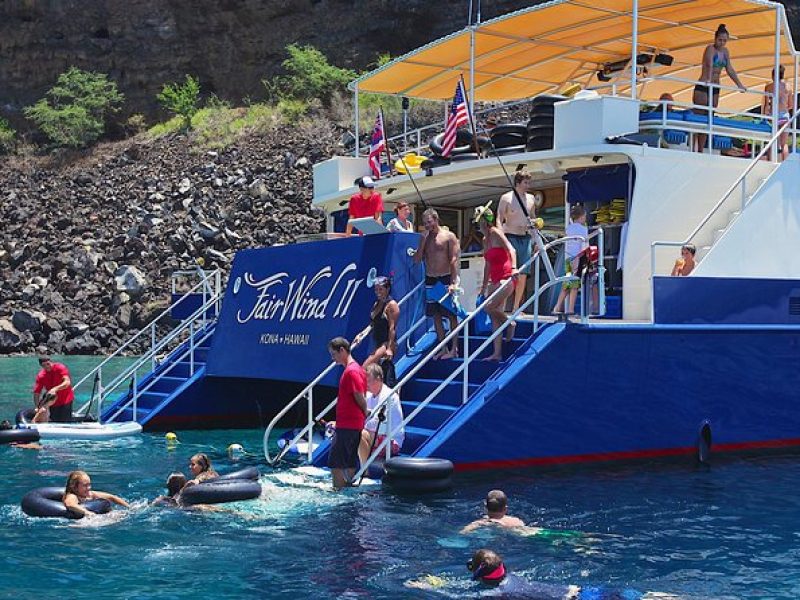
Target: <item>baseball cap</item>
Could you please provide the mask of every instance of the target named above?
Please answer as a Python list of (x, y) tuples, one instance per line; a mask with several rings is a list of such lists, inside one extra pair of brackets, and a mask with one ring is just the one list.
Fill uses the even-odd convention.
[(372, 178), (368, 176), (365, 176), (360, 179), (359, 187), (367, 188), (371, 189), (375, 187), (375, 184)]

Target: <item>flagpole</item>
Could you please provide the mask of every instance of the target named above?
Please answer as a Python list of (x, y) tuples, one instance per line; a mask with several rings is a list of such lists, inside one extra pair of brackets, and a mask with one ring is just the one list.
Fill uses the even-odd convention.
[(386, 129), (385, 119), (382, 107), (381, 105), (379, 109), (381, 121), (382, 132), (386, 154), (389, 167), (389, 175), (390, 177), (394, 175), (393, 164), (391, 157)]
[(475, 149), (477, 159), (481, 159), (480, 152), (480, 147), (478, 142), (476, 125), (474, 119), (474, 115), (470, 111), (470, 98), (467, 97), (467, 93), (465, 88), (463, 74), (460, 74), (460, 83), (462, 87), (462, 92), (465, 96), (465, 103), (467, 108), (468, 116), (472, 131), (473, 139), (473, 145)]

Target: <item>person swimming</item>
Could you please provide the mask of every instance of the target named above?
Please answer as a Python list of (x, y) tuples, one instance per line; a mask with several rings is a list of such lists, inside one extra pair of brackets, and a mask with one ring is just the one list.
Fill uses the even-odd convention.
[(161, 495), (154, 499), (152, 503), (154, 505), (169, 506), (178, 506), (180, 493), (188, 481), (186, 477), (182, 472), (172, 472), (166, 480), (167, 495)]
[(508, 500), (506, 494), (501, 490), (492, 490), (488, 492), (485, 502), (486, 512), (485, 516), (470, 523), (461, 530), (461, 534), (467, 534), (481, 527), (489, 525), (497, 525), (506, 528), (522, 528), (529, 529), (521, 519), (508, 515)]

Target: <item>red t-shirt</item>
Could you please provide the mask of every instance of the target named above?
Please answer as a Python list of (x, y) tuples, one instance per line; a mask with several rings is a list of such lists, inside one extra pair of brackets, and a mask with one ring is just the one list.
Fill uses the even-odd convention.
[(365, 416), (355, 399), (354, 392), (360, 392), (366, 396), (367, 387), (365, 370), (354, 360), (344, 370), (339, 382), (338, 399), (336, 410), (336, 428), (360, 430), (364, 428)]
[(349, 218), (375, 217), (376, 213), (383, 213), (383, 204), (381, 194), (373, 191), (370, 197), (366, 199), (359, 193), (351, 196), (348, 209)]
[[(70, 375), (66, 366), (60, 363), (53, 362), (50, 371), (42, 369), (36, 377), (33, 393), (39, 393), (45, 390), (49, 390), (62, 383), (65, 377), (69, 379)], [(74, 399), (74, 392), (71, 385), (56, 392), (56, 400), (52, 406), (62, 406), (72, 403)]]

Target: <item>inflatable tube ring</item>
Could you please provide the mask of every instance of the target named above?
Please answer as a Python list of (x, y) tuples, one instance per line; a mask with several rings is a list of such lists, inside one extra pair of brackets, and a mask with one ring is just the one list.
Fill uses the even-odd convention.
[(7, 430), (0, 430), (0, 444), (21, 443), (26, 443), (39, 441), (40, 435), (36, 429), (11, 429)]
[[(45, 487), (32, 490), (25, 495), (21, 502), (21, 507), (24, 513), (33, 517), (56, 517), (72, 519), (80, 519), (84, 515), (65, 508), (62, 500), (64, 492), (64, 487)], [(111, 510), (111, 503), (104, 499), (95, 499), (84, 502), (82, 506), (96, 514), (105, 514)]]
[(441, 479), (448, 478), (452, 475), (454, 467), (452, 462), (444, 459), (433, 458), (393, 457), (385, 462), (385, 473), (394, 479), (413, 479), (418, 480), (425, 479), (429, 480), (434, 479)]
[(217, 478), (186, 487), (181, 493), (179, 502), (186, 505), (203, 504), (215, 504), (254, 499), (260, 497), (262, 489), (260, 484), (256, 481), (245, 479), (225, 479)]

